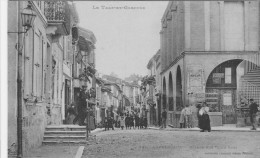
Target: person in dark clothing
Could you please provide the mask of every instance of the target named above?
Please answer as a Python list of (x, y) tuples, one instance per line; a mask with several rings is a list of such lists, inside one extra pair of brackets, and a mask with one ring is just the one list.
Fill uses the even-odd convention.
[(112, 130), (114, 130), (113, 123), (114, 123), (114, 119), (111, 117), (109, 117), (108, 120), (108, 131), (110, 127)]
[(256, 115), (258, 111), (259, 105), (256, 104), (253, 99), (250, 99), (249, 111), (250, 117), (250, 121), (252, 125), (252, 129), (250, 130), (256, 130), (257, 128), (257, 126)]
[(139, 121), (140, 127), (140, 129), (143, 129), (144, 126), (143, 121), (143, 117), (141, 116)]
[(206, 103), (205, 101), (202, 105), (202, 107), (199, 112), (200, 118), (199, 128), (200, 128), (202, 133), (203, 132), (206, 130), (209, 132), (211, 132), (210, 119), (208, 114), (209, 110), (209, 108)]
[(67, 122), (68, 124), (72, 124), (73, 122), (73, 121), (77, 115), (75, 107), (73, 103), (71, 105), (67, 110)]
[(147, 119), (145, 116), (143, 119), (143, 124), (145, 129), (147, 129), (148, 124)]
[(109, 126), (108, 119), (109, 118), (105, 117), (104, 122), (105, 131), (108, 130), (109, 130)]
[(130, 118), (128, 114), (127, 114), (125, 120), (125, 124), (127, 130), (129, 127)]
[(197, 112), (198, 124), (199, 129), (200, 128), (201, 118), (201, 114), (200, 116), (199, 112), (202, 107), (202, 106), (203, 105), (199, 104), (195, 107), (197, 108)]
[(81, 126), (85, 124), (84, 123), (87, 113), (86, 112), (86, 108), (87, 104), (86, 99), (90, 98), (88, 97), (88, 93), (86, 92), (87, 88), (87, 86), (83, 86), (80, 92), (79, 96), (78, 109), (78, 113), (77, 117), (73, 120), (73, 124), (74, 124), (78, 121), (79, 121), (79, 125)]
[(129, 121), (130, 129), (133, 128), (134, 128), (134, 119), (132, 115), (131, 114)]
[(166, 124), (167, 114), (166, 109), (164, 107), (162, 114), (162, 128), (166, 128)]
[(140, 124), (140, 119), (136, 114), (135, 119), (135, 129), (137, 127), (139, 130)]

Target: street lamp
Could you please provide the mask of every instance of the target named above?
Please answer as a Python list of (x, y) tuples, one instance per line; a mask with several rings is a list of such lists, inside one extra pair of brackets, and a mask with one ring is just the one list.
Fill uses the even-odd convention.
[(36, 17), (36, 15), (31, 6), (32, 5), (27, 5), (27, 6), (21, 13), (22, 26), (25, 28), (25, 33), (31, 28), (34, 21)]
[[(18, 56), (17, 73), (17, 142), (18, 146), (17, 153), (17, 158), (21, 158), (23, 157), (22, 146), (22, 118), (23, 120), (22, 111), (22, 80), (23, 62), (22, 57), (23, 59), (22, 46), (20, 45), (21, 41), (20, 42), (21, 39), (20, 34), (25, 33), (31, 28), (35, 19), (36, 15), (32, 8), (30, 4), (28, 4), (28, 6), (24, 9), (23, 10), (18, 17), (21, 15), (21, 18), (18, 18), (18, 31), (21, 23), (25, 30), (24, 32), (17, 31), (19, 32), (7, 32), (10, 33), (17, 33), (18, 35), (18, 43), (16, 44), (16, 48), (18, 52)], [(18, 2), (18, 6), (20, 6), (20, 4), (22, 3)]]
[(32, 8), (30, 4), (28, 4), (26, 8), (25, 7), (21, 13), (21, 18), (22, 26), (24, 27), (25, 31), (26, 32), (7, 32), (10, 33), (16, 33), (20, 34), (23, 33), (27, 33), (27, 32), (32, 26), (36, 17), (36, 15)]

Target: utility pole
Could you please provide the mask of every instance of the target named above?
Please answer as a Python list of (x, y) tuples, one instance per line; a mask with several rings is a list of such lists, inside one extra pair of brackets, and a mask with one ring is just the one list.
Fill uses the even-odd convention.
[(89, 101), (87, 98), (87, 102), (86, 113), (86, 140), (88, 140), (89, 136), (89, 130), (88, 132), (89, 128), (89, 118), (88, 117), (89, 113), (88, 102)]

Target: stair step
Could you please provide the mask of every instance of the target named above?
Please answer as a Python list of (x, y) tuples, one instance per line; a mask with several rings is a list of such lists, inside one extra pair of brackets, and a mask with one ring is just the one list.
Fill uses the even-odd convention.
[(86, 131), (45, 131), (44, 135), (45, 134), (47, 136), (61, 136), (65, 135), (72, 136), (84, 136), (86, 133)]
[(68, 141), (64, 140), (56, 141), (45, 141), (45, 140), (41, 143), (44, 145), (55, 145), (60, 144), (64, 145), (65, 144), (69, 145), (74, 144), (86, 144), (86, 141), (85, 140), (75, 141)]
[(73, 125), (75, 126), (72, 125), (70, 126), (48, 126), (46, 127), (46, 131), (86, 131), (86, 127), (84, 126), (79, 126)]
[(70, 136), (64, 135), (62, 136), (44, 136), (44, 139), (83, 139), (87, 137), (83, 136)]

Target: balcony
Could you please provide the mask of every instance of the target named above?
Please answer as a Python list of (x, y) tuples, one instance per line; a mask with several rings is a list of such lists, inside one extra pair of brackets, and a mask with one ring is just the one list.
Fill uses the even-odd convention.
[(53, 2), (49, 1), (45, 1), (47, 2), (44, 2), (44, 14), (46, 18), (48, 23), (48, 27), (50, 31), (50, 33), (58, 35), (69, 35), (72, 26), (70, 18), (70, 7), (68, 3), (64, 1), (57, 1)]

